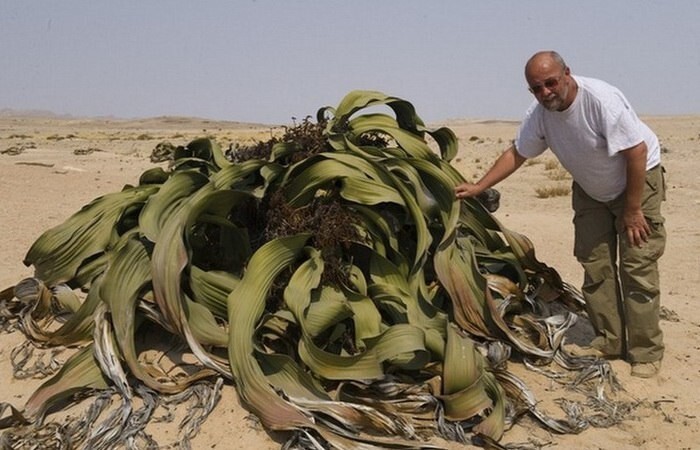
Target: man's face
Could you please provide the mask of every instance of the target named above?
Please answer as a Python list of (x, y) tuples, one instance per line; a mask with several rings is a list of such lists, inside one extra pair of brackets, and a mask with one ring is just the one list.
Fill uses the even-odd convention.
[(558, 64), (544, 64), (530, 67), (526, 76), (530, 91), (544, 108), (551, 111), (563, 111), (570, 105), (573, 100), (570, 96), (571, 83), (570, 72), (568, 68), (562, 69)]

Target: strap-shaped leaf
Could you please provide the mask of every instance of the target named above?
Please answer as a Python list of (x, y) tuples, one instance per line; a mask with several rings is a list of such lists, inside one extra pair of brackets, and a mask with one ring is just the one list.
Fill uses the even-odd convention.
[(441, 357), (444, 353), (444, 331), (447, 324), (447, 317), (445, 313), (438, 310), (418, 297), (418, 293), (412, 290), (408, 282), (408, 274), (402, 274), (398, 268), (385, 258), (375, 254), (372, 258), (370, 268), (372, 283), (369, 287), (369, 294), (377, 303), (389, 309), (389, 314), (393, 313), (397, 323), (409, 323), (423, 330), (426, 336), (426, 343), (428, 348), (433, 354)]
[(252, 338), (254, 330), (263, 313), (267, 294), (275, 278), (299, 257), (309, 237), (307, 234), (272, 240), (255, 252), (250, 261), (246, 273), (228, 298), (229, 324), (229, 340), (228, 351), (231, 368), (241, 398), (256, 414), (267, 428), (278, 430), (286, 430), (312, 425), (311, 419), (300, 410), (278, 396), (272, 387), (268, 385), (261, 368), (254, 358), (254, 344)]
[(478, 415), (492, 407), (493, 403), (487, 392), (484, 380), (484, 363), (482, 355), (476, 350), (470, 338), (460, 333), (452, 324), (447, 330), (447, 342), (443, 374), (443, 394), (441, 398), (444, 402), (446, 416), (453, 420), (464, 420)]
[(82, 264), (88, 259), (103, 252), (112, 240), (124, 212), (133, 205), (141, 205), (158, 190), (157, 186), (147, 185), (128, 189), (121, 192), (105, 195), (94, 200), (61, 224), (43, 233), (28, 251), (24, 261), (26, 265), (34, 265), (37, 277), (42, 279), (48, 285), (71, 281)]
[(119, 345), (121, 354), (133, 374), (148, 386), (161, 392), (170, 393), (180, 392), (190, 384), (200, 379), (213, 375), (212, 370), (202, 370), (181, 380), (177, 384), (164, 383), (150, 375), (142, 366), (138, 359), (134, 337), (137, 323), (136, 316), (136, 306), (140, 295), (151, 281), (150, 262), (147, 252), (141, 243), (131, 239), (120, 249), (106, 274), (100, 290), (100, 295), (111, 311), (115, 337)]
[(351, 120), (349, 126), (352, 134), (348, 138), (353, 141), (359, 136), (370, 133), (382, 133), (387, 135), (395, 140), (399, 148), (403, 150), (408, 157), (413, 157), (423, 159), (437, 159), (436, 155), (432, 152), (424, 139), (422, 135), (413, 132), (400, 127), (398, 123), (392, 118), (384, 114), (365, 114)]
[(223, 318), (227, 318), (227, 298), (231, 291), (234, 290), (240, 278), (228, 272), (222, 271), (205, 271), (194, 265), (189, 268), (190, 287), (197, 302), (206, 306), (209, 311), (218, 316)]
[(376, 338), (368, 339), (366, 351), (352, 355), (340, 355), (322, 350), (309, 338), (303, 335), (299, 345), (299, 355), (307, 366), (315, 373), (324, 378), (332, 380), (370, 380), (382, 378), (384, 372), (382, 364), (386, 363), (407, 369), (416, 369), (424, 366), (430, 359), (429, 353), (425, 348), (425, 334), (417, 327), (407, 324), (398, 324), (389, 328)]
[(25, 405), (23, 415), (32, 421), (41, 416), (52, 407), (72, 398), (75, 394), (95, 389), (104, 389), (108, 388), (108, 383), (93, 355), (93, 345), (88, 345), (75, 353), (54, 376), (44, 383), (34, 392)]
[(152, 242), (156, 242), (161, 230), (168, 221), (172, 219), (174, 215), (183, 205), (190, 196), (209, 181), (207, 177), (197, 170), (176, 171), (161, 187), (159, 192), (152, 196), (141, 212), (139, 219), (139, 223), (140, 229), (144, 236)]

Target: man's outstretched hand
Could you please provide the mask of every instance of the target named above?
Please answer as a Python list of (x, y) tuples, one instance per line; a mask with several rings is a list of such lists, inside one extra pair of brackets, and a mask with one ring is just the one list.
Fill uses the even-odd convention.
[(494, 212), (500, 207), (500, 192), (493, 188), (489, 188), (482, 190), (477, 184), (469, 183), (463, 183), (455, 187), (455, 194), (458, 199), (470, 197), (476, 198), (489, 212)]

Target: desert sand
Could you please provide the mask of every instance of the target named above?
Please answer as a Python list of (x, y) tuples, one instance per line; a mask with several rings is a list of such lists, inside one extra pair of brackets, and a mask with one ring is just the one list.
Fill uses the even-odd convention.
[[(140, 174), (148, 168), (166, 163), (152, 163), (149, 158), (156, 145), (164, 140), (180, 146), (196, 137), (213, 136), (226, 147), (229, 142), (267, 139), (276, 128), (260, 125), (181, 118), (161, 118), (142, 120), (88, 119), (8, 115), (0, 115), (0, 225), (3, 235), (0, 251), (0, 290), (13, 285), (33, 272), (21, 263), (29, 247), (44, 230), (58, 224), (98, 195), (119, 190), (124, 184), (136, 183)], [(552, 433), (527, 416), (505, 435), (501, 443), (528, 443), (545, 448), (580, 449), (683, 449), (700, 448), (699, 390), (695, 384), (700, 381), (700, 316), (696, 303), (700, 281), (700, 159), (695, 158), (700, 141), (700, 116), (648, 117), (643, 119), (659, 134), (664, 150), (663, 163), (667, 171), (668, 197), (663, 207), (669, 237), (665, 254), (661, 260), (662, 303), (665, 308), (663, 327), (667, 349), (661, 374), (652, 379), (631, 378), (629, 365), (623, 361), (610, 362), (628, 398), (637, 405), (627, 419), (611, 428), (590, 428), (577, 435), (560, 435)], [(500, 209), (494, 214), (504, 226), (528, 236), (533, 241), (538, 259), (555, 268), (566, 281), (579, 286), (583, 273), (572, 255), (573, 228), (571, 222), (570, 197), (565, 193), (571, 181), (557, 168), (551, 153), (526, 164), (518, 173), (498, 186), (502, 195)], [(283, 440), (266, 432), (240, 404), (233, 387), (226, 384), (221, 400), (192, 443), (193, 449), (279, 448)], [(517, 122), (466, 119), (431, 125), (448, 125), (460, 138), (460, 152), (453, 164), (469, 179), (480, 176), (514, 136)], [(24, 339), (16, 332), (0, 335), (0, 401), (9, 402), (20, 408), (42, 380), (14, 380), (9, 359), (11, 350)], [(520, 363), (512, 362), (508, 367), (527, 382), (541, 401), (542, 408), (558, 418), (563, 416), (554, 400), (570, 395), (561, 388), (529, 373)], [(177, 425), (161, 424), (149, 429), (163, 449), (177, 444)], [(436, 443), (450, 449), (471, 448), (463, 444), (440, 442)]]

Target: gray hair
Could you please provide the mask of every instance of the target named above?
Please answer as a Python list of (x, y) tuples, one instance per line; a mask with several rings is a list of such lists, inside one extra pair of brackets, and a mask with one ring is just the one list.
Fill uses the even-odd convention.
[(555, 51), (549, 51), (549, 56), (561, 66), (562, 70), (566, 70), (567, 66), (564, 60), (561, 56), (560, 54)]
[(537, 60), (549, 59), (560, 66), (564, 72), (568, 67), (563, 59), (560, 54), (552, 50), (546, 51), (540, 51), (531, 56), (527, 62), (525, 66), (525, 70), (527, 73), (528, 67), (532, 64)]

